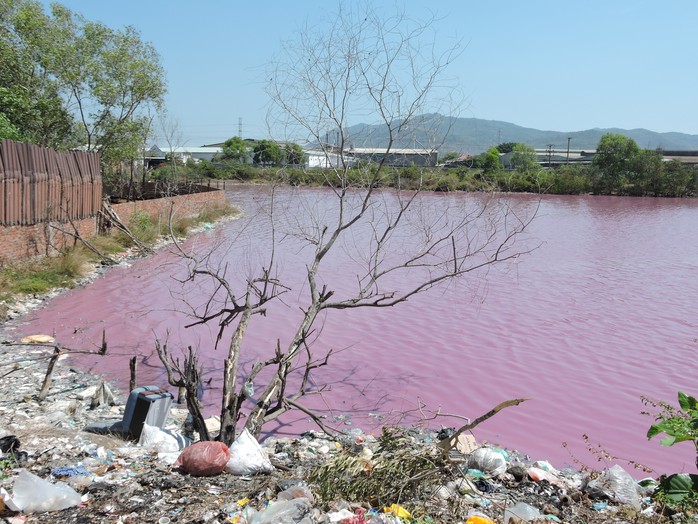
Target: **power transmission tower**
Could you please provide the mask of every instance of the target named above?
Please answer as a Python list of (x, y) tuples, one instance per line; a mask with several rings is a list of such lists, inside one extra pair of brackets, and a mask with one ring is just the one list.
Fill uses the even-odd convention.
[(547, 144), (548, 163), (548, 167), (551, 167), (551, 160), (554, 147), (554, 144)]
[(239, 117), (238, 122), (238, 135), (241, 139), (243, 138), (242, 133), (242, 117)]

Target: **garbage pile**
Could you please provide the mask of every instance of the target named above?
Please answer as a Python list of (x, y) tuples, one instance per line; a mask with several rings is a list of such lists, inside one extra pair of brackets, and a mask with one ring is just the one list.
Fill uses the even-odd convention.
[(419, 429), (387, 428), (378, 438), (354, 430), (335, 439), (313, 431), (295, 439), (267, 438), (261, 446), (249, 433), (243, 432), (231, 447), (215, 441), (191, 443), (171, 429), (146, 427), (140, 443), (113, 440), (109, 448), (82, 440), (72, 444), (59, 439), (50, 447), (51, 437), (35, 438), (20, 444), (16, 436), (4, 436), (1, 442), (13, 443), (3, 447), (2, 512), (0, 518), (9, 523), (32, 522), (194, 522), (260, 524), (336, 522), (350, 524), (461, 522), (472, 524), (535, 522), (659, 522), (649, 496), (653, 487), (638, 483), (618, 465), (593, 476), (570, 470), (559, 471), (545, 461), (532, 462), (500, 448), (484, 446), (455, 457), (444, 456), (437, 445), (438, 433)]
[[(452, 429), (387, 427), (377, 436), (366, 434), (356, 427), (334, 436), (312, 431), (295, 438), (265, 438), (261, 443), (244, 430), (230, 447), (216, 441), (202, 442), (188, 430), (186, 411), (168, 405), (172, 398), (157, 388), (143, 388), (126, 396), (126, 405), (110, 405), (110, 395), (95, 406), (94, 399), (104, 388), (97, 377), (59, 366), (49, 396), (41, 403), (36, 398), (45, 365), (28, 353), (6, 357), (20, 362), (0, 383), (0, 524), (104, 522), (130, 524), (152, 522), (162, 524), (191, 522), (253, 524), (284, 524), (341, 523), (345, 524), (456, 523), (478, 524), (536, 522), (600, 523), (605, 522), (670, 522), (651, 497), (656, 484), (651, 478), (637, 483), (619, 464), (597, 473), (557, 468), (543, 460), (533, 460), (517, 452), (479, 443), (469, 434), (461, 434), (454, 449), (439, 445), (454, 435)], [(93, 432), (99, 428), (117, 428), (121, 431)]]

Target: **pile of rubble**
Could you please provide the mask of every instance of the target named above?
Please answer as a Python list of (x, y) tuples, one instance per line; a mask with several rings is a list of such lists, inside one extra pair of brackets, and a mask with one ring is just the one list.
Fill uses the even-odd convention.
[[(349, 524), (413, 522), (417, 523), (588, 522), (669, 522), (670, 518), (659, 515), (650, 497), (654, 481), (637, 482), (619, 466), (593, 474), (570, 470), (559, 471), (546, 461), (533, 461), (515, 452), (478, 445), (471, 436), (462, 435), (456, 449), (446, 454), (438, 443), (453, 434), (449, 431), (418, 428), (385, 428), (381, 436), (366, 435), (355, 427), (338, 437), (312, 431), (295, 438), (268, 438), (260, 445), (253, 439), (243, 449), (240, 439), (228, 449), (220, 443), (188, 444), (197, 437), (188, 430), (186, 410), (171, 408), (163, 428), (144, 425), (141, 441), (84, 431), (86, 427), (124, 418), (125, 405), (110, 405), (99, 378), (76, 370), (59, 361), (53, 374), (49, 394), (40, 402), (37, 395), (43, 385), (51, 347), (0, 344), (0, 489), (0, 523), (166, 523), (188, 522), (259, 524), (340, 522)], [(102, 403), (93, 401), (102, 392)]]

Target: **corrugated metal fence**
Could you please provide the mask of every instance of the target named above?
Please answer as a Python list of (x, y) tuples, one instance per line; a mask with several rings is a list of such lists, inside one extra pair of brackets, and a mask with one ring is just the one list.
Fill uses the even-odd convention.
[(47, 221), (65, 221), (93, 216), (100, 210), (102, 198), (102, 180), (98, 153), (72, 152), (60, 152), (32, 144), (4, 140), (0, 141), (0, 226), (19, 225), (31, 225)]

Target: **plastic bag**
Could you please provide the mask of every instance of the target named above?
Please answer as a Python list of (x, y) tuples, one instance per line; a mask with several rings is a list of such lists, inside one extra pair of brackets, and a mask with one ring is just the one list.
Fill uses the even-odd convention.
[(63, 482), (52, 483), (32, 474), (25, 470), (21, 470), (15, 480), (11, 499), (6, 499), (7, 506), (14, 510), (30, 513), (56, 511), (75, 506), (81, 503), (81, 496), (72, 488)]
[(288, 501), (279, 501), (269, 504), (266, 509), (251, 516), (248, 520), (249, 524), (296, 524), (311, 512), (312, 508), (310, 503), (305, 498), (301, 498)]
[(551, 472), (535, 467), (531, 467), (527, 469), (528, 476), (533, 480), (537, 482), (546, 481), (552, 484), (562, 488), (566, 487), (563, 481)]
[(179, 467), (186, 472), (194, 476), (214, 476), (224, 471), (230, 458), (230, 453), (228, 448), (224, 443), (215, 441), (202, 441), (194, 444), (184, 449), (175, 462), (174, 466)]
[(607, 498), (618, 503), (631, 505), (637, 509), (641, 509), (641, 501), (638, 491), (638, 487), (634, 479), (620, 465), (615, 465), (608, 470), (604, 470), (598, 478), (587, 482), (586, 490), (592, 498)]
[(470, 468), (478, 469), (494, 476), (500, 475), (506, 472), (507, 464), (505, 457), (499, 452), (490, 448), (483, 447), (477, 449), (470, 454), (468, 464)]
[(282, 491), (277, 494), (277, 500), (292, 500), (298, 498), (304, 498), (308, 500), (311, 504), (314, 504), (314, 497), (312, 493), (308, 487), (305, 483), (299, 483), (288, 488)]
[(509, 524), (510, 520), (514, 519), (514, 522), (530, 522), (540, 517), (541, 515), (540, 511), (536, 508), (524, 502), (517, 502), (514, 506), (510, 505), (506, 507), (504, 515), (504, 524)]
[(244, 429), (229, 448), (230, 454), (230, 458), (225, 469), (230, 473), (237, 475), (251, 475), (272, 472), (274, 468), (269, 459), (266, 453), (254, 437), (250, 434), (248, 430)]
[(467, 520), (465, 524), (495, 524), (495, 522), (489, 518), (485, 516), (481, 515), (471, 515)]
[(167, 430), (161, 429), (156, 426), (152, 426), (144, 422), (139, 442), (139, 445), (147, 449), (155, 450), (159, 453), (171, 453), (180, 451), (191, 444), (191, 440), (183, 435)]

